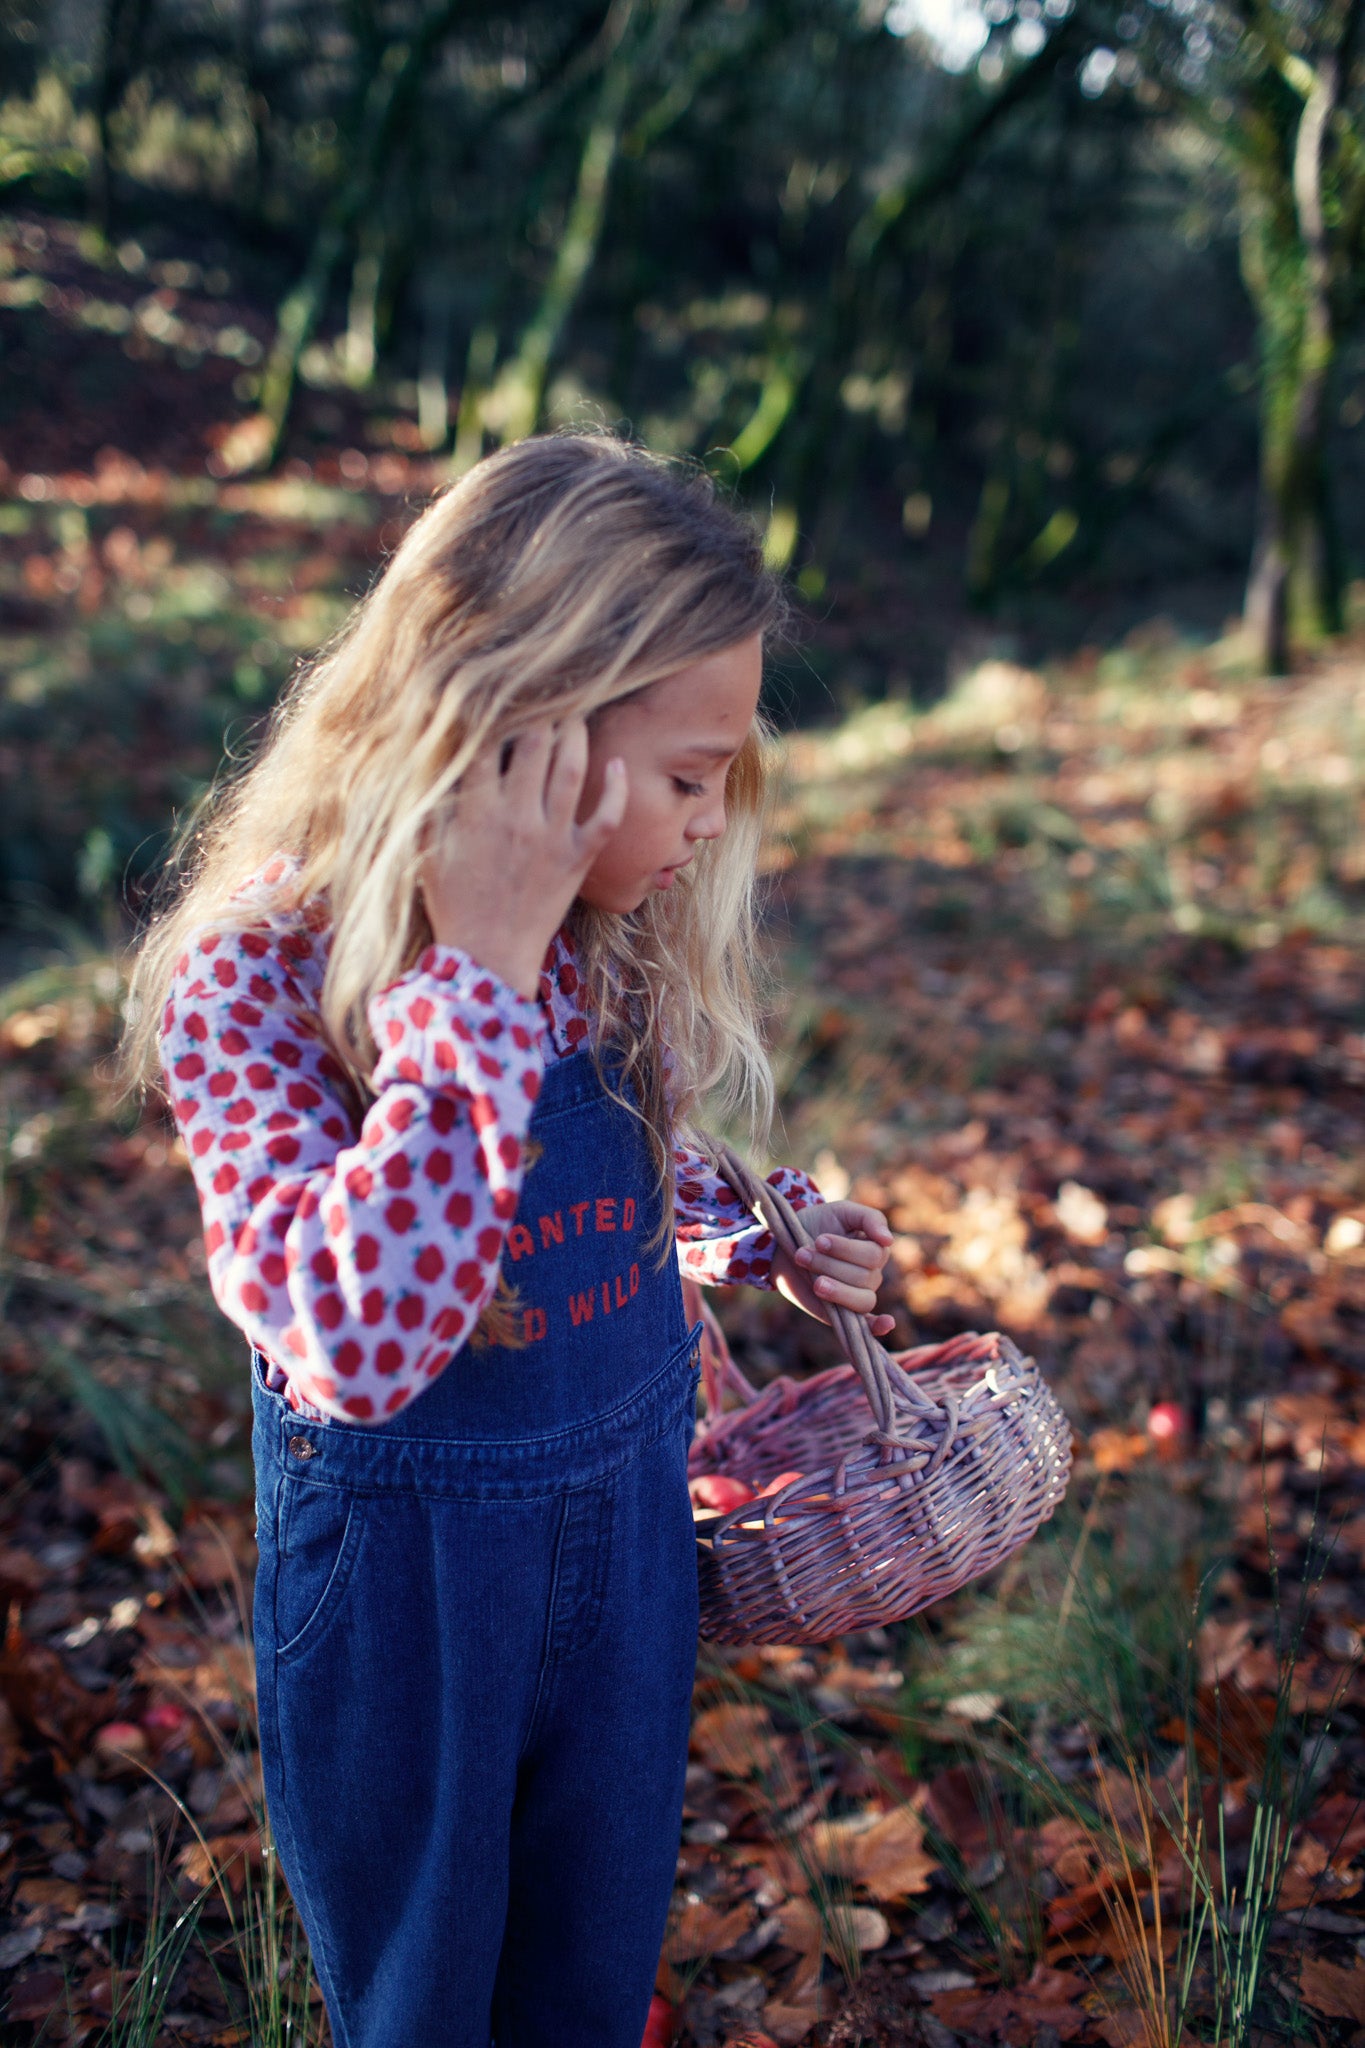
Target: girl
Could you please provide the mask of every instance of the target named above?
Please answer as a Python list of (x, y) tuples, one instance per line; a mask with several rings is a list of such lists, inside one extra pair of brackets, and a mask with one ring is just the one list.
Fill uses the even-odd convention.
[(830, 1301), (871, 1313), (891, 1236), (881, 1216), (784, 1171), (772, 1177), (825, 1234), (788, 1264), (710, 1166), (687, 1121), (704, 1092), (765, 1130), (772, 1089), (756, 1026), (751, 902), (763, 793), (760, 657), (781, 605), (750, 530), (709, 488), (614, 439), (534, 438), (483, 461), (420, 518), (339, 642), (288, 695), (264, 752), (197, 835), (193, 876), (145, 942), (135, 976), (135, 1050), (149, 1068), (158, 1050), (203, 1207), (212, 1289), (252, 1344), (259, 1559), (255, 1613), (261, 1759), (274, 1836), (311, 1945), (338, 2048), (638, 2048), (676, 1864), (696, 1626), (695, 1554), (685, 1475), (696, 1379), (672, 1241), (697, 1279), (775, 1285), (814, 1314)]

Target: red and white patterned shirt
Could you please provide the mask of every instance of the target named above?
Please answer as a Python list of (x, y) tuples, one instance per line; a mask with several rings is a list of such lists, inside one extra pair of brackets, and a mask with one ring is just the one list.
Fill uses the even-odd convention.
[[(160, 1033), (163, 1068), (203, 1210), (210, 1281), (218, 1305), (268, 1359), (268, 1382), (299, 1412), (355, 1422), (383, 1422), (440, 1373), (468, 1339), (497, 1285), (505, 1234), (516, 1212), (524, 1168), (524, 1143), (546, 1060), (582, 1049), (591, 1032), (569, 940), (561, 931), (550, 948), (536, 1001), (522, 997), (459, 950), (435, 945), (369, 1005), (369, 1023), (380, 1055), (371, 1081), (376, 1095), (358, 1125), (343, 1071), (321, 1040), (320, 997), (330, 938), (324, 922), (302, 911), (277, 909), (272, 899), (289, 863), (273, 862), (237, 895), (258, 911), (251, 921), (200, 931), (178, 962)], [(700, 1154), (676, 1152), (676, 1232), (683, 1271), (704, 1282), (770, 1285), (771, 1238)], [(797, 1208), (822, 1199), (813, 1181), (791, 1168), (769, 1177)]]

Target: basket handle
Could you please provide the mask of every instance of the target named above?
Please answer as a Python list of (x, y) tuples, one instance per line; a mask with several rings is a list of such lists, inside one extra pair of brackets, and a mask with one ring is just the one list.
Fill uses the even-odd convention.
[[(829, 1319), (843, 1351), (858, 1374), (869, 1403), (879, 1436), (887, 1445), (906, 1442), (897, 1429), (892, 1377), (894, 1366), (883, 1346), (872, 1334), (866, 1317), (829, 1303)], [(799, 1212), (768, 1182), (760, 1178), (729, 1146), (716, 1144), (715, 1152), (720, 1172), (753, 1213), (768, 1225), (777, 1244), (791, 1256), (802, 1246), (813, 1246), (813, 1238), (801, 1221)], [(911, 1386), (906, 1375), (895, 1372), (896, 1385), (914, 1402), (937, 1415), (937, 1405)]]

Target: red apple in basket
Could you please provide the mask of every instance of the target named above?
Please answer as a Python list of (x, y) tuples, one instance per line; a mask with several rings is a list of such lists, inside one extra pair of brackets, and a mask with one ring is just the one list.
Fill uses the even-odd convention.
[(728, 1475), (708, 1474), (689, 1481), (689, 1491), (694, 1511), (723, 1514), (750, 1501), (754, 1496), (754, 1490), (744, 1482)]
[(788, 1485), (800, 1480), (804, 1475), (799, 1471), (787, 1471), (776, 1476), (759, 1489), (756, 1497), (761, 1498), (775, 1495)]
[[(764, 1485), (754, 1497), (756, 1503), (779, 1493), (787, 1486), (802, 1479), (804, 1475), (798, 1471), (788, 1471), (778, 1475)], [(784, 1526), (786, 1517), (778, 1515), (752, 1521), (746, 1520), (741, 1526), (746, 1529), (760, 1529)]]

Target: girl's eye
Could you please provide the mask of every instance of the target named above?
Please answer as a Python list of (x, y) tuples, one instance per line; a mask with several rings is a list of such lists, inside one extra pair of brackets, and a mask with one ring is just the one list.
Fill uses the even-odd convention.
[(673, 778), (675, 788), (684, 795), (690, 798), (698, 798), (704, 794), (704, 784), (689, 782), (677, 777)]

